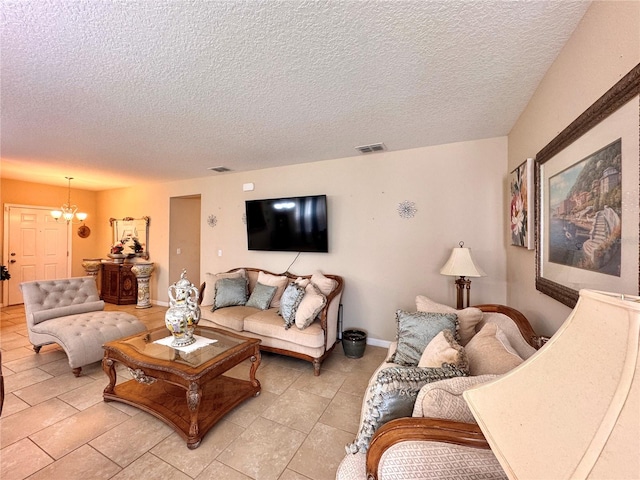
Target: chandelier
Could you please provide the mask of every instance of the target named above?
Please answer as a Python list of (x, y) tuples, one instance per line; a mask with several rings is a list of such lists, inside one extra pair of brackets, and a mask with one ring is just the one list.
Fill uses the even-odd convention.
[[(69, 223), (76, 223), (83, 222), (88, 217), (87, 213), (77, 212), (78, 208), (76, 205), (72, 205), (70, 199), (70, 184), (73, 177), (65, 177), (68, 181), (68, 198), (67, 202), (61, 206), (59, 210), (54, 210), (50, 212), (51, 216), (57, 221), (63, 220)], [(74, 216), (78, 219), (79, 222), (73, 222)]]

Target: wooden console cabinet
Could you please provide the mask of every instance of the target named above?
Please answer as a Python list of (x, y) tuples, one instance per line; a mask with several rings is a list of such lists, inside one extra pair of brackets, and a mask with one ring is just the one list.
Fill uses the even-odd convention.
[(103, 266), (101, 291), (102, 299), (106, 302), (119, 305), (134, 304), (137, 302), (137, 280), (135, 275), (131, 270), (134, 264), (126, 264), (104, 263)]

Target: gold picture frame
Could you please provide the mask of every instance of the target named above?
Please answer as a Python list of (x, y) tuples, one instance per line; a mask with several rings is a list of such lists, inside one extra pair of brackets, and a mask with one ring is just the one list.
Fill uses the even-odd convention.
[(122, 253), (126, 255), (142, 257), (148, 261), (149, 257), (148, 245), (150, 217), (146, 216), (140, 218), (126, 217), (122, 219), (109, 218), (109, 221), (113, 231), (113, 245), (117, 244), (118, 242), (122, 242), (124, 249)]

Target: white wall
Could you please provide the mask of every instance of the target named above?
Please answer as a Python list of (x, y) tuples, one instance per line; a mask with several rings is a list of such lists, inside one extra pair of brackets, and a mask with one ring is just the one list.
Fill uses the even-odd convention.
[[(594, 1), (571, 37), (543, 79), (531, 100), (510, 133), (508, 139), (508, 171), (513, 170), (528, 157), (533, 157), (550, 141), (635, 66), (640, 62), (640, 1)], [(507, 281), (507, 294), (508, 304), (522, 311), (530, 320), (537, 332), (549, 335), (554, 333), (569, 314), (570, 308), (535, 290), (535, 252), (509, 246), (507, 253), (508, 262)], [(510, 206), (505, 202), (505, 212)]]
[[(109, 205), (108, 217), (150, 215), (150, 254), (157, 267), (151, 282), (152, 301), (167, 302), (166, 287), (178, 279), (167, 277), (169, 197), (201, 194), (201, 273), (222, 271), (241, 266), (259, 267), (276, 273), (285, 272), (295, 257), (296, 253), (247, 251), (246, 232), (242, 218), (245, 200), (283, 196), (324, 194), (328, 196), (330, 254), (303, 253), (289, 270), (295, 274), (308, 274), (317, 269), (345, 277), (344, 306), (344, 327), (365, 328), (372, 339), (393, 340), (395, 333), (395, 309), (415, 310), (414, 298), (418, 294), (425, 294), (440, 302), (455, 305), (453, 278), (441, 276), (438, 271), (460, 240), (471, 248), (478, 263), (487, 272), (487, 277), (472, 280), (472, 303), (506, 303), (506, 221), (503, 207), (507, 158), (507, 138), (503, 137), (417, 149), (380, 153), (300, 165), (226, 174), (172, 183), (101, 192), (100, 206)], [(417, 213), (413, 219), (402, 219), (397, 212), (398, 203), (408, 201), (416, 203)], [(217, 225), (211, 229), (205, 221), (210, 214), (217, 216)], [(243, 193), (242, 184), (255, 183), (255, 191)], [(114, 211), (119, 202), (135, 206), (134, 212), (129, 207)]]

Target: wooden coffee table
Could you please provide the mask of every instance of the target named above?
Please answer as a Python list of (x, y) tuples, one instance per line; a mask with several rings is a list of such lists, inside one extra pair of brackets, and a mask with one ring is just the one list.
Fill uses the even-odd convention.
[[(103, 393), (104, 401), (118, 401), (135, 406), (157, 417), (172, 426), (186, 441), (190, 449), (197, 448), (206, 432), (228, 412), (249, 397), (258, 395), (261, 389), (260, 382), (254, 377), (261, 360), (259, 345), (261, 340), (245, 337), (211, 327), (197, 327), (194, 335), (216, 341), (189, 353), (155, 342), (171, 335), (168, 330), (163, 327), (106, 343), (103, 347), (105, 351), (102, 366), (110, 381)], [(246, 359), (250, 359), (251, 363), (247, 380), (238, 379), (223, 374)], [(134, 379), (116, 385), (116, 362), (123, 363), (129, 370)]]

